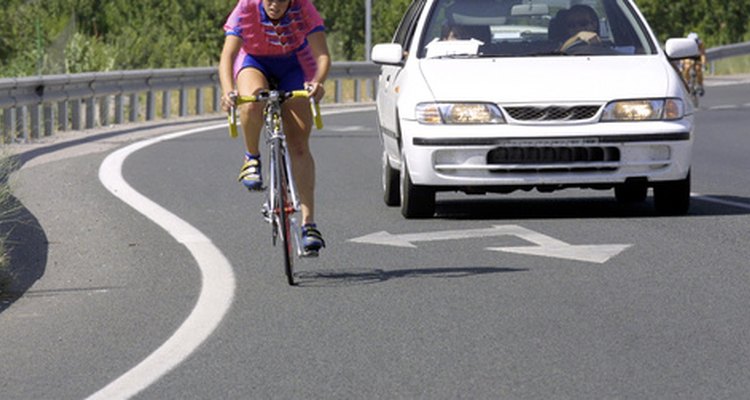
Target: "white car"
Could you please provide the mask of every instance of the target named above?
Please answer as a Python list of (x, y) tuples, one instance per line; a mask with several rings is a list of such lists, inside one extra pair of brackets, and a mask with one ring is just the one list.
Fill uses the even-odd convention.
[(626, 203), (644, 201), (652, 187), (656, 210), (662, 214), (685, 214), (689, 207), (694, 105), (674, 65), (679, 58), (696, 57), (699, 51), (696, 42), (683, 38), (667, 40), (664, 51), (632, 0), (413, 0), (405, 14), (391, 42), (373, 46), (371, 59), (382, 66), (376, 95), (379, 130), (383, 146), (383, 185), (385, 202), (391, 206), (400, 205), (405, 218), (433, 216), (435, 209), (435, 194), (439, 191), (461, 191), (469, 194), (498, 193), (536, 189), (544, 193), (570, 187), (614, 190), (617, 200)]

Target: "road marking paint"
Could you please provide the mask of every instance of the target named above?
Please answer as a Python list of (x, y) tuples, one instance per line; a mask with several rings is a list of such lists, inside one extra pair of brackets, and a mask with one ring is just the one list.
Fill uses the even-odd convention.
[(738, 109), (741, 107), (738, 105), (733, 104), (731, 105), (721, 105), (709, 107), (708, 110), (713, 110), (711, 111), (718, 110), (733, 110)]
[[(99, 178), (103, 185), (114, 195), (163, 228), (180, 243), (186, 246), (197, 262), (201, 273), (202, 287), (194, 309), (188, 317), (169, 339), (139, 364), (89, 397), (88, 400), (126, 399), (134, 396), (155, 382), (182, 362), (209, 337), (227, 313), (233, 300), (236, 286), (234, 274), (230, 263), (209, 238), (183, 220), (139, 193), (127, 184), (122, 175), (122, 164), (129, 155), (150, 145), (192, 134), (217, 129), (225, 129), (227, 124), (223, 123), (170, 134), (134, 143), (107, 156), (100, 166)], [(322, 115), (333, 115), (374, 109), (373, 104), (360, 107), (345, 108), (322, 111)]]
[(365, 243), (398, 247), (417, 248), (412, 242), (466, 239), (479, 237), (514, 236), (535, 244), (535, 246), (522, 246), (488, 247), (486, 250), (566, 259), (596, 263), (604, 263), (633, 245), (630, 244), (578, 245), (572, 245), (551, 237), (517, 225), (496, 225), (490, 228), (455, 230), (401, 234), (396, 235), (381, 231), (348, 240), (357, 243)]
[(135, 143), (112, 153), (102, 163), (99, 170), (99, 178), (103, 185), (114, 195), (161, 227), (188, 249), (197, 262), (201, 273), (201, 290), (197, 301), (190, 315), (165, 343), (132, 369), (89, 397), (90, 400), (107, 399), (126, 399), (135, 395), (155, 382), (183, 361), (211, 335), (228, 311), (233, 300), (236, 284), (231, 264), (209, 238), (177, 216), (139, 193), (126, 183), (122, 175), (122, 164), (129, 155), (150, 145), (188, 135), (220, 128), (226, 128), (225, 124), (204, 127), (170, 134)]

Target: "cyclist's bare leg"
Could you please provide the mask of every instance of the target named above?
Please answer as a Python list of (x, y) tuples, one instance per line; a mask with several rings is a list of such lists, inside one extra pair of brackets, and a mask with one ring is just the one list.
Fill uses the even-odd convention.
[(308, 99), (291, 99), (284, 103), (282, 112), (288, 148), (290, 154), (294, 178), (299, 193), (302, 211), (302, 224), (314, 222), (315, 162), (310, 150), (309, 142), (312, 124), (312, 115)]
[[(239, 112), (246, 150), (250, 153), (256, 155), (260, 155), (259, 140), (260, 134), (263, 124), (263, 103), (246, 103), (239, 106)], [(237, 80), (237, 88), (240, 96), (247, 96), (256, 94), (259, 90), (267, 88), (268, 84), (264, 75), (258, 70), (254, 68), (245, 68), (238, 73)]]
[(703, 86), (704, 79), (703, 70), (704, 68), (702, 63), (701, 62), (697, 62), (695, 63), (696, 75), (696, 80), (700, 94), (702, 97), (704, 91)]

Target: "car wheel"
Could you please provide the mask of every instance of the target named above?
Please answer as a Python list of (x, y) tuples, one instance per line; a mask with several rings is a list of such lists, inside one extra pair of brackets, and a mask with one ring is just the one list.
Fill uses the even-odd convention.
[(640, 182), (636, 183), (630, 182), (615, 186), (615, 197), (618, 202), (626, 204), (630, 204), (639, 203), (645, 201), (647, 197), (648, 187), (645, 182)]
[(429, 187), (414, 185), (411, 180), (406, 162), (402, 159), (400, 174), (400, 198), (402, 215), (407, 218), (424, 218), (433, 217), (435, 210), (435, 192)]
[(690, 202), (691, 176), (689, 172), (687, 177), (682, 180), (659, 183), (654, 186), (654, 202), (657, 213), (661, 215), (682, 215), (687, 214)]
[(384, 197), (384, 201), (387, 206), (398, 206), (400, 203), (400, 190), (399, 186), (400, 182), (399, 171), (391, 167), (390, 164), (387, 153), (384, 148), (382, 158), (382, 185)]

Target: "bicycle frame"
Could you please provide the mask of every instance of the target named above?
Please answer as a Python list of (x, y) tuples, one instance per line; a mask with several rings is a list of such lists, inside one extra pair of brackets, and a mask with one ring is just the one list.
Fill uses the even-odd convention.
[[(264, 130), (270, 160), (268, 174), (269, 187), (275, 190), (266, 190), (266, 200), (264, 204), (264, 214), (280, 206), (285, 200), (279, 198), (283, 191), (282, 185), (285, 185), (291, 199), (291, 203), (282, 205), (291, 219), (298, 256), (302, 254), (299, 237), (299, 227), (293, 214), (301, 211), (300, 202), (295, 181), (292, 174), (291, 162), (288, 153), (281, 115), (281, 108), (278, 99), (270, 99), (266, 105), (264, 112), (265, 121)], [(271, 221), (266, 217), (268, 222), (274, 223), (274, 229), (278, 229), (281, 221)], [(279, 214), (275, 212), (269, 214), (275, 216)]]
[[(286, 137), (284, 133), (281, 104), (287, 99), (295, 97), (304, 97), (309, 98), (307, 91), (284, 92), (275, 90), (264, 90), (254, 96), (245, 96), (234, 99), (237, 104), (249, 102), (264, 102), (264, 124), (263, 129), (268, 151), (269, 162), (266, 172), (268, 185), (265, 191), (266, 198), (262, 207), (262, 213), (265, 220), (272, 225), (272, 241), (275, 246), (279, 237), (284, 248), (285, 270), (289, 285), (295, 285), (294, 279), (292, 254), (296, 248), (297, 257), (304, 256), (301, 241), (301, 230), (295, 214), (301, 211), (300, 199), (292, 172), (291, 162), (287, 148)], [(236, 119), (236, 107), (230, 109), (229, 118), (230, 136), (237, 137)], [(310, 98), (315, 124), (318, 129), (322, 128), (322, 122), (319, 111), (319, 106)]]

